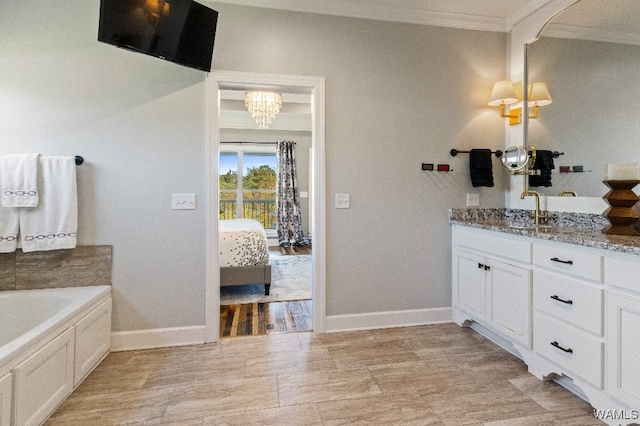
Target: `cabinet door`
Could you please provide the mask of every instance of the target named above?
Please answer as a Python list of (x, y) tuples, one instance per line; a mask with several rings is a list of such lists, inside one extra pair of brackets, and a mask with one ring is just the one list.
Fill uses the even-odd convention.
[(73, 352), (74, 340), (73, 329), (69, 329), (60, 335), (13, 370), (14, 384), (14, 420), (16, 425), (33, 425), (42, 424), (55, 409), (73, 391)]
[(10, 422), (11, 408), (11, 394), (12, 390), (11, 381), (11, 374), (7, 374), (0, 378), (0, 426), (9, 426)]
[(108, 352), (110, 348), (111, 328), (111, 298), (103, 303), (79, 321), (75, 327), (75, 357), (74, 386), (76, 386), (87, 376), (104, 357)]
[(526, 346), (531, 348), (531, 270), (492, 260), (489, 260), (489, 270), (487, 270), (487, 296), (486, 319), (488, 324), (506, 336)]
[(640, 332), (640, 298), (634, 298), (615, 293), (607, 293), (607, 379), (608, 391), (616, 398), (632, 407), (640, 407)]
[(462, 251), (457, 251), (457, 303), (459, 308), (470, 314), (477, 320), (485, 320), (485, 307), (486, 303), (485, 282), (486, 277), (485, 268), (485, 258)]

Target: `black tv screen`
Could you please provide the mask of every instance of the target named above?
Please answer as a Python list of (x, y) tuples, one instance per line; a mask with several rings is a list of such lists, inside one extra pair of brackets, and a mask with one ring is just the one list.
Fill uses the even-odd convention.
[(218, 16), (218, 12), (192, 0), (101, 0), (98, 40), (110, 44), (177, 63), (189, 67), (210, 72)]

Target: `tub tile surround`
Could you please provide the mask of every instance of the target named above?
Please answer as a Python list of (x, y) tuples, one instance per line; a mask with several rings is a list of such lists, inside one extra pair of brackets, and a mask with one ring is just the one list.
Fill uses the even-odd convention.
[(550, 212), (550, 220), (543, 226), (536, 227), (529, 215), (532, 211), (527, 210), (494, 208), (495, 209), (449, 209), (449, 223), (454, 224), (461, 224), (469, 227), (489, 230), (566, 243), (636, 255), (640, 255), (640, 237), (631, 236), (603, 234), (602, 229), (609, 223), (603, 215), (562, 212)]
[(106, 285), (111, 285), (112, 257), (112, 246), (103, 246), (81, 246), (68, 250), (59, 250), (43, 252), (33, 252), (25, 253), (19, 250), (13, 253), (0, 253), (0, 291), (89, 286)]

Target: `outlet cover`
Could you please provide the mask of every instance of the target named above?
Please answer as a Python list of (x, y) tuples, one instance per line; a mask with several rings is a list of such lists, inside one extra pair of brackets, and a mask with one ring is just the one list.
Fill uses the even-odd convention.
[(475, 207), (479, 206), (480, 202), (479, 201), (479, 194), (475, 193), (469, 193), (471, 194), (467, 194), (467, 207)]

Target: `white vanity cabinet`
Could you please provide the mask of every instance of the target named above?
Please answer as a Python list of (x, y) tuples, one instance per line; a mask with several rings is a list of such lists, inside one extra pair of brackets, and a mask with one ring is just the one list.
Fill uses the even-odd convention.
[(586, 399), (594, 408), (608, 412), (612, 417), (601, 419), (611, 425), (640, 424), (640, 255), (564, 242), (553, 241), (554, 235), (533, 234), (528, 236), (458, 225), (453, 225), (452, 298), (454, 321), (461, 326), (477, 323), (476, 329), (509, 350), (514, 349), (527, 365), (530, 373), (543, 380), (554, 379)]
[(0, 426), (9, 426), (11, 417), (12, 378), (12, 374), (6, 374), (0, 378)]
[(472, 320), (485, 325), (504, 336), (527, 347), (531, 346), (531, 320), (530, 316), (531, 300), (530, 244), (489, 234), (480, 230), (456, 228), (454, 236), (454, 257), (453, 261), (454, 289), (454, 314), (456, 322), (461, 325), (466, 321)]
[(580, 377), (598, 388), (603, 389), (604, 365), (604, 347), (603, 324), (604, 312), (603, 257), (596, 253), (571, 248), (551, 242), (549, 243), (533, 243), (534, 283), (534, 350), (560, 366), (573, 377)]
[(607, 389), (610, 394), (621, 401), (640, 410), (640, 263), (632, 257), (624, 259), (605, 259), (605, 281), (608, 285), (607, 296)]

